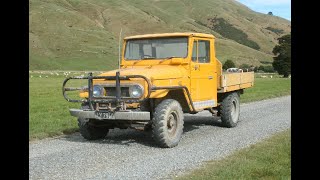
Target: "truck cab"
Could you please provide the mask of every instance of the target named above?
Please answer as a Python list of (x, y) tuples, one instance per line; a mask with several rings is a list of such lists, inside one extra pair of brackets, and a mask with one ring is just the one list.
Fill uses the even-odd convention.
[[(120, 65), (118, 69), (108, 71), (97, 76), (89, 75), (85, 77), (69, 77), (64, 80), (62, 91), (66, 100), (70, 102), (77, 102), (82, 104), (80, 109), (69, 109), (71, 115), (77, 117), (81, 135), (88, 140), (104, 138), (111, 128), (134, 128), (151, 129), (155, 141), (162, 147), (175, 147), (181, 139), (183, 128), (184, 113), (194, 114), (204, 110), (207, 110), (216, 116), (220, 116), (223, 124), (228, 127), (235, 127), (238, 121), (240, 112), (240, 96), (245, 88), (253, 87), (254, 72), (227, 72), (223, 73), (221, 63), (216, 57), (215, 50), (215, 38), (212, 34), (196, 33), (163, 33), (161, 34), (150, 34), (131, 36), (124, 38)], [(67, 82), (72, 79), (88, 79), (88, 86), (80, 88), (66, 87)], [(79, 99), (70, 99), (67, 95), (67, 91), (73, 91), (79, 90)]]

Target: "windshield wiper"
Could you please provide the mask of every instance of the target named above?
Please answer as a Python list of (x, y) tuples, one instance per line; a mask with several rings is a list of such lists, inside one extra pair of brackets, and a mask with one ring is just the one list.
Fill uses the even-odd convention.
[(170, 56), (168, 57), (167, 57), (159, 61), (159, 63), (163, 63), (161, 62), (174, 58), (176, 58), (176, 56)]
[[(133, 63), (135, 64), (141, 61), (141, 60), (156, 59), (157, 59), (157, 57), (147, 56), (149, 57), (145, 57), (138, 60)], [(168, 57), (167, 57), (159, 61), (159, 63), (163, 63), (161, 62), (174, 58), (176, 58), (176, 56), (170, 56)]]
[(152, 56), (148, 57), (145, 57), (140, 60), (151, 59), (156, 59), (156, 57), (150, 57)]
[(135, 64), (141, 61), (142, 60), (152, 59), (156, 59), (156, 57), (155, 57), (149, 56), (151, 57), (146, 57), (139, 59), (132, 64)]
[(168, 56), (170, 57), (166, 57), (165, 60), (169, 59), (176, 58), (176, 56)]

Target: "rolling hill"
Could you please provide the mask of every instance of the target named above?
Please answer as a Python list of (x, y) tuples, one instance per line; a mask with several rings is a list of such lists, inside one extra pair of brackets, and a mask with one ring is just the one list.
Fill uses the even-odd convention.
[(189, 0), (91, 0), (29, 0), (29, 70), (108, 70), (116, 67), (118, 56), (118, 38), (121, 27), (123, 36), (151, 33), (174, 32), (196, 32), (211, 33), (217, 37), (216, 44), (217, 58), (223, 62), (229, 59), (234, 60), (238, 66), (243, 63), (255, 65), (272, 62), (272, 49), (277, 42), (277, 38), (291, 31), (291, 22), (279, 17), (255, 12), (235, 0), (203, 0), (199, 1)]

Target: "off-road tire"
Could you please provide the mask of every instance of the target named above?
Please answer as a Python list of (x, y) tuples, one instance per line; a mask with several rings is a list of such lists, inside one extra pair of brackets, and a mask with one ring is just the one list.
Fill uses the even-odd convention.
[(97, 127), (84, 120), (80, 118), (78, 120), (78, 124), (80, 133), (85, 139), (90, 140), (95, 140), (104, 138), (108, 133), (109, 131), (109, 129), (104, 127)]
[(230, 128), (236, 126), (239, 120), (240, 112), (240, 98), (238, 93), (236, 92), (232, 92), (234, 93), (230, 93), (223, 97), (223, 99), (221, 103), (220, 104), (219, 111), (221, 118), (221, 119), (223, 126)]
[(183, 131), (184, 125), (184, 121), (183, 112), (181, 106), (178, 101), (177, 101), (173, 99), (167, 99), (165, 100), (164, 100), (156, 106), (152, 120), (152, 131), (154, 140), (155, 140), (160, 147), (171, 148), (177, 146), (181, 138)]

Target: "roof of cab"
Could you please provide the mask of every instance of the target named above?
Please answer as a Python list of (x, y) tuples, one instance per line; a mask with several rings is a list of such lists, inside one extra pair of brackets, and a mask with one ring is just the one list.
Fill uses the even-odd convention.
[(186, 32), (175, 32), (173, 33), (166, 33), (150, 34), (138, 35), (125, 37), (124, 39), (126, 40), (129, 39), (133, 39), (150, 38), (165, 37), (169, 37), (186, 36), (193, 36), (197, 37), (212, 38), (216, 38), (213, 35), (209, 34), (202, 33)]

